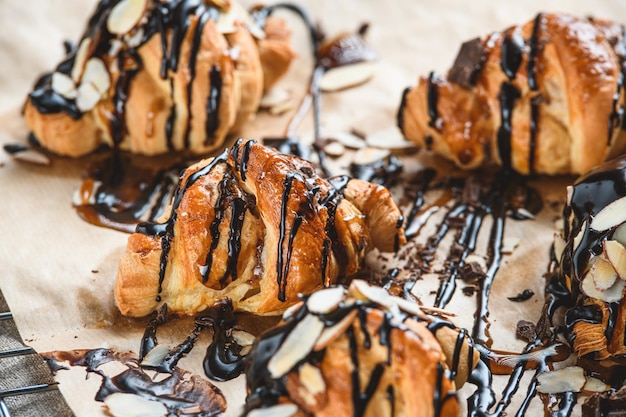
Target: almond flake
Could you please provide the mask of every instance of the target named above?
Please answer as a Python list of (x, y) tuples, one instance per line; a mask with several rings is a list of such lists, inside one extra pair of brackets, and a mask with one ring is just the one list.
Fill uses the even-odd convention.
[(591, 392), (602, 392), (606, 391), (611, 388), (610, 387), (602, 381), (596, 378), (592, 377), (587, 377), (586, 383), (585, 384), (582, 389), (582, 391)]
[(325, 348), (334, 340), (346, 331), (351, 324), (353, 323), (357, 316), (357, 310), (351, 310), (345, 317), (335, 324), (331, 326), (324, 329), (321, 334), (313, 348), (313, 351), (317, 352)]
[(144, 398), (138, 395), (118, 392), (105, 397), (104, 402), (110, 414), (115, 417), (158, 417), (168, 415), (167, 408), (161, 403)]
[(238, 20), (239, 20), (234, 8), (230, 8), (232, 9), (225, 13), (220, 13), (218, 18), (216, 22), (216, 27), (218, 31), (222, 34), (231, 34), (235, 33), (239, 29)]
[(332, 157), (338, 157), (344, 154), (345, 154), (345, 147), (340, 142), (334, 141), (332, 141), (328, 143), (323, 147), (324, 153)]
[(537, 380), (539, 384), (537, 388), (538, 393), (552, 394), (568, 392), (580, 392), (586, 381), (583, 368), (576, 366), (572, 366), (557, 370), (545, 372), (537, 376)]
[(310, 394), (317, 395), (315, 394), (323, 393), (326, 389), (326, 385), (322, 374), (319, 368), (315, 366), (308, 363), (304, 363), (300, 368), (299, 373), (300, 380), (303, 386), (308, 390)]
[(619, 242), (615, 240), (607, 240), (603, 242), (604, 254), (608, 261), (612, 266), (617, 274), (621, 279), (626, 279), (626, 248)]
[(241, 346), (243, 347), (245, 346), (249, 346), (253, 344), (255, 339), (255, 336), (245, 331), (239, 330), (233, 330), (232, 332), (232, 336), (236, 343)]
[(91, 38), (84, 38), (79, 45), (77, 49), (75, 54), (74, 61), (71, 72), (71, 78), (77, 83), (79, 82), (86, 62), (88, 58), (89, 49), (91, 42)]
[(393, 126), (390, 128), (378, 131), (367, 136), (365, 140), (368, 146), (387, 149), (394, 149), (398, 150), (405, 149), (416, 149), (417, 147), (415, 143), (407, 140), (397, 126)]
[(623, 296), (623, 290), (626, 285), (626, 281), (622, 280), (616, 280), (612, 286), (605, 291), (601, 291), (596, 288), (593, 277), (588, 273), (583, 279), (581, 283), (581, 289), (583, 293), (592, 298), (598, 299), (607, 302), (616, 302), (621, 300)]
[(355, 134), (343, 131), (333, 131), (329, 132), (322, 132), (323, 137), (333, 140), (337, 141), (346, 147), (352, 149), (360, 149), (365, 148), (366, 144), (364, 140)]
[(321, 78), (319, 83), (319, 87), (322, 91), (329, 92), (337, 91), (357, 86), (366, 82), (373, 76), (376, 68), (376, 63), (369, 61), (352, 64), (333, 68), (325, 72)]
[(590, 226), (593, 229), (601, 232), (626, 222), (626, 196), (612, 202), (605, 207), (592, 218)]
[(556, 260), (560, 263), (566, 244), (565, 240), (558, 234), (554, 234), (554, 252)]
[(593, 282), (597, 290), (601, 291), (605, 291), (613, 286), (618, 277), (616, 272), (612, 265), (603, 258), (599, 257), (595, 257), (589, 273), (593, 278)]
[(89, 111), (93, 109), (100, 99), (101, 95), (94, 85), (90, 83), (84, 83), (79, 86), (78, 90), (78, 94), (76, 100), (76, 104), (79, 111), (84, 112)]
[(72, 78), (65, 74), (59, 72), (55, 72), (52, 74), (51, 85), (52, 90), (64, 97), (68, 99), (74, 99), (77, 95), (77, 91), (76, 86)]
[(301, 301), (287, 308), (284, 312), (282, 316), (283, 321), (287, 321), (292, 317), (293, 317), (296, 312), (300, 310), (304, 303)]
[(294, 102), (290, 99), (288, 100), (283, 102), (275, 105), (270, 108), (269, 109), (269, 113), (272, 115), (276, 116), (281, 115), (295, 108)]
[(102, 97), (107, 92), (110, 86), (110, 78), (109, 73), (105, 65), (101, 59), (93, 57), (87, 61), (81, 82), (81, 85), (87, 83), (92, 84)]
[(359, 165), (368, 165), (377, 162), (386, 158), (390, 155), (390, 151), (385, 149), (373, 148), (364, 148), (357, 151), (354, 156), (353, 160), (354, 164)]
[(48, 166), (51, 162), (49, 158), (44, 154), (36, 150), (25, 146), (13, 151), (8, 152), (12, 157), (14, 159), (18, 161), (36, 165)]
[(126, 44), (131, 48), (136, 48), (141, 45), (141, 41), (142, 41), (144, 35), (144, 31), (142, 27), (139, 27), (130, 37), (129, 35), (126, 39)]
[(391, 296), (400, 309), (406, 313), (424, 320), (428, 320), (428, 318), (424, 312), (417, 303), (410, 301), (404, 299), (396, 296)]
[(621, 243), (622, 245), (626, 246), (626, 223), (621, 225), (613, 232), (612, 239), (617, 241)]
[(520, 241), (520, 239), (516, 237), (504, 237), (502, 245), (501, 252), (504, 254), (509, 254), (513, 253), (514, 249), (519, 245)]
[(107, 28), (110, 33), (117, 35), (123, 35), (127, 33), (138, 24), (143, 14), (147, 4), (147, 0), (122, 0), (112, 8), (107, 21)]
[(306, 302), (306, 304), (308, 311), (314, 314), (325, 314), (332, 311), (343, 301), (345, 292), (343, 287), (334, 287), (317, 291), (310, 295)]
[(571, 206), (573, 195), (574, 190), (573, 186), (569, 185), (566, 188), (566, 204), (569, 206)]
[(269, 90), (263, 95), (259, 104), (260, 108), (268, 109), (275, 106), (283, 103), (290, 100), (292, 96), (291, 92), (283, 88), (278, 87), (274, 87)]
[(165, 358), (169, 353), (169, 349), (167, 345), (163, 344), (158, 344), (151, 349), (145, 356), (141, 363), (141, 366), (156, 367), (160, 366)]
[(271, 359), (269, 361), (267, 367), (273, 379), (281, 377), (287, 373), (301, 360), (311, 351), (321, 333), (324, 328), (324, 324), (317, 315), (308, 314), (298, 323), (287, 337)]
[(298, 407), (294, 404), (289, 403), (285, 403), (264, 408), (260, 408), (252, 410), (248, 413), (247, 412), (247, 417), (291, 417), (298, 412)]

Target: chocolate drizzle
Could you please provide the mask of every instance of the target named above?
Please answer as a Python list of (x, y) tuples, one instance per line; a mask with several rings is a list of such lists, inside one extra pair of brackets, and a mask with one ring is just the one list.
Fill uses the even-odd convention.
[(435, 128), (437, 125), (437, 121), (439, 117), (437, 106), (438, 98), (438, 94), (437, 85), (435, 81), (436, 76), (434, 72), (430, 72), (428, 79), (428, 86), (427, 97), (428, 111), (430, 119), (428, 124), (431, 128)]

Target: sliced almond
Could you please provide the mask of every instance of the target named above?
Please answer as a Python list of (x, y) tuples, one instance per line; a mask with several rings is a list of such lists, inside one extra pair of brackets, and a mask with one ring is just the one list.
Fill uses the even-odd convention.
[(586, 383), (585, 384), (582, 389), (582, 391), (591, 392), (602, 392), (606, 391), (610, 389), (610, 386), (609, 386), (602, 381), (596, 378), (592, 377), (587, 377)]
[(76, 51), (74, 61), (71, 72), (71, 78), (77, 83), (79, 82), (86, 62), (88, 58), (88, 54), (91, 43), (91, 38), (84, 38), (79, 45)]
[(352, 133), (343, 131), (337, 131), (325, 132), (325, 131), (321, 134), (326, 138), (337, 141), (346, 147), (352, 149), (360, 149), (365, 148), (366, 144), (364, 140), (358, 136)]
[(345, 154), (346, 150), (344, 146), (340, 142), (334, 141), (332, 141), (328, 143), (323, 147), (324, 153), (332, 157), (338, 157)]
[(521, 207), (516, 210), (516, 214), (521, 217), (525, 219), (535, 219), (535, 215), (525, 208), (523, 207)]
[(395, 305), (395, 302), (390, 294), (384, 288), (370, 285), (362, 280), (353, 280), (350, 286), (350, 292), (356, 297), (364, 301), (371, 301), (385, 307)]
[(560, 263), (566, 244), (565, 240), (562, 238), (560, 234), (555, 234), (554, 237), (554, 252), (556, 260)]
[(326, 385), (322, 374), (319, 368), (315, 366), (308, 363), (304, 363), (299, 370), (299, 374), (300, 380), (303, 386), (308, 390), (310, 394), (314, 395), (322, 393), (326, 390)]
[(117, 35), (123, 35), (127, 33), (138, 24), (145, 10), (148, 0), (122, 0), (112, 8), (107, 20), (107, 28), (110, 33)]
[(406, 140), (404, 136), (401, 132), (398, 127), (393, 126), (390, 128), (378, 131), (367, 136), (365, 140), (368, 146), (380, 148), (401, 150), (399, 149), (414, 149), (417, 147), (415, 143)]
[(102, 97), (107, 92), (111, 84), (109, 73), (104, 63), (100, 58), (92, 57), (87, 61), (81, 82), (81, 85), (87, 83), (92, 84)]
[(290, 417), (294, 415), (298, 412), (298, 408), (295, 404), (289, 403), (285, 403), (268, 407), (255, 409), (247, 413), (247, 417)]
[(617, 241), (621, 243), (622, 245), (626, 246), (626, 223), (625, 223), (616, 228), (612, 236), (612, 239)]
[(581, 289), (583, 293), (592, 298), (598, 299), (610, 303), (620, 301), (623, 297), (623, 290), (626, 285), (626, 281), (620, 279), (616, 279), (613, 285), (606, 290), (602, 291), (597, 289), (593, 278), (589, 273), (583, 279), (581, 283)]
[(291, 92), (286, 89), (278, 87), (274, 87), (267, 91), (263, 96), (258, 107), (267, 109), (283, 103), (290, 100), (292, 96)]
[(247, 346), (251, 346), (254, 342), (255, 340), (255, 336), (250, 333), (247, 332), (242, 330), (233, 330), (231, 334), (233, 338), (237, 344), (243, 347)]
[(572, 366), (557, 370), (545, 372), (537, 376), (538, 385), (537, 390), (539, 393), (552, 394), (568, 392), (580, 392), (585, 384), (586, 380), (583, 368), (576, 366)]
[(591, 228), (598, 231), (604, 231), (626, 222), (626, 196), (612, 202), (605, 207), (592, 218), (590, 225)]
[(615, 240), (607, 240), (603, 242), (603, 248), (605, 257), (612, 266), (617, 274), (621, 279), (626, 279), (626, 248), (619, 242)]
[(385, 149), (373, 148), (367, 148), (359, 149), (355, 154), (353, 159), (353, 163), (357, 165), (369, 165), (382, 160), (386, 158), (390, 155), (390, 151)]
[(331, 326), (324, 329), (321, 334), (313, 348), (313, 351), (317, 352), (325, 348), (334, 340), (342, 334), (344, 334), (350, 325), (353, 323), (357, 316), (357, 310), (351, 310), (345, 317), (335, 324)]
[(276, 116), (281, 115), (293, 109), (294, 109), (295, 105), (293, 101), (293, 100), (290, 99), (286, 101), (276, 105), (269, 108), (269, 113), (272, 115)]
[(273, 378), (277, 378), (281, 377), (287, 373), (301, 360), (311, 351), (321, 333), (324, 328), (324, 324), (317, 315), (308, 314), (298, 323), (287, 337), (271, 359), (269, 361), (267, 367), (270, 374)]
[(596, 289), (600, 291), (605, 291), (612, 287), (618, 277), (616, 272), (612, 265), (604, 259), (596, 256), (589, 271), (589, 275), (593, 278), (593, 282)]
[(587, 228), (587, 220), (585, 220), (582, 224), (580, 229), (578, 233), (576, 235), (573, 240), (573, 245), (572, 250), (575, 251), (577, 250), (579, 246), (582, 241), (583, 236)]
[(401, 310), (410, 315), (417, 317), (421, 319), (428, 320), (428, 316), (424, 312), (417, 303), (409, 301), (399, 297), (392, 296), (393, 300), (398, 306)]
[(158, 344), (151, 349), (145, 356), (141, 363), (141, 366), (156, 367), (162, 364), (164, 359), (169, 353), (169, 349), (167, 345), (163, 344)]
[(503, 240), (501, 251), (504, 254), (509, 254), (513, 253), (514, 249), (518, 246), (521, 240), (516, 237), (512, 237), (508, 236), (510, 237), (504, 237)]
[(334, 287), (317, 291), (310, 295), (306, 302), (306, 304), (308, 311), (314, 314), (325, 314), (330, 312), (337, 308), (344, 298), (345, 292), (344, 287)]
[(74, 99), (77, 95), (77, 91), (76, 86), (74, 82), (71, 77), (65, 74), (59, 72), (55, 72), (52, 74), (51, 85), (52, 90), (64, 97), (70, 99)]
[(138, 29), (134, 31), (134, 33), (126, 38), (126, 44), (131, 48), (136, 48), (140, 46), (143, 39), (144, 33), (143, 27), (139, 27)]
[(294, 316), (296, 312), (300, 310), (301, 309), (304, 303), (301, 301), (287, 308), (284, 312), (282, 318), (285, 321), (287, 321)]
[(237, 14), (235, 8), (231, 8), (228, 12), (220, 13), (216, 22), (216, 27), (218, 31), (222, 34), (232, 34), (236, 32), (239, 28), (238, 21), (239, 19)]
[(322, 91), (329, 92), (337, 91), (357, 86), (362, 84), (369, 80), (374, 75), (376, 67), (376, 62), (366, 61), (353, 64), (332, 68), (324, 73), (319, 83), (319, 87)]
[(101, 95), (94, 85), (90, 83), (84, 83), (79, 86), (78, 90), (78, 94), (76, 100), (76, 105), (79, 111), (84, 112), (89, 111), (93, 109), (100, 99)]
[(158, 417), (168, 415), (168, 410), (162, 403), (156, 402), (134, 394), (117, 392), (110, 395), (105, 398), (104, 401), (109, 413), (113, 416), (118, 417)]
[(571, 206), (573, 195), (574, 189), (572, 185), (568, 185), (566, 188), (566, 204), (569, 206)]

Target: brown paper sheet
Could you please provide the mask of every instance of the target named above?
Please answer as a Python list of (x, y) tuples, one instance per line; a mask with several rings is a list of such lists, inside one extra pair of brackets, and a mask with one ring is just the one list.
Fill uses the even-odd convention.
[[(118, 260), (125, 246), (127, 235), (87, 224), (78, 217), (71, 206), (72, 197), (88, 164), (86, 160), (55, 159), (49, 168), (18, 163), (0, 151), (0, 234), (2, 238), (0, 249), (0, 284), (26, 343), (40, 351), (106, 347), (137, 351), (145, 321), (122, 318), (114, 307), (112, 291)], [(376, 76), (368, 84), (343, 92), (324, 95), (322, 125), (329, 130), (347, 130), (356, 127), (367, 134), (393, 126), (402, 90), (431, 69), (443, 71), (450, 65), (462, 41), (532, 19), (538, 11), (562, 11), (626, 21), (626, 2), (536, 0), (517, 2), (442, 0), (435, 2), (412, 0), (385, 2), (350, 0), (341, 1), (319, 0), (302, 2), (330, 35), (357, 28), (362, 21), (372, 24), (367, 39), (381, 58)], [(27, 131), (18, 111), (33, 82), (40, 73), (53, 67), (63, 54), (62, 40), (78, 38), (95, 3), (83, 0), (43, 1), (4, 0), (0, 5), (0, 144), (24, 142)], [(549, 246), (569, 178), (535, 180), (544, 195), (545, 208), (535, 221), (507, 222), (506, 235), (521, 239), (512, 256), (505, 257), (490, 300), (494, 348), (518, 352), (525, 344), (514, 337), (515, 323), (521, 318), (535, 322), (542, 306), (543, 280)], [(59, 373), (60, 388), (78, 416), (102, 416), (102, 405), (92, 400), (100, 381), (95, 376), (86, 380), (82, 369)], [(282, 85), (299, 95), (305, 90), (311, 63), (305, 32), (298, 21), (293, 21), (296, 48), (300, 56)], [(289, 116), (275, 117), (262, 113), (244, 130), (244, 136), (253, 137), (282, 134)], [(243, 378), (221, 385), (229, 403), (226, 415), (238, 415), (245, 394)], [(162, 342), (179, 343), (191, 327), (191, 321), (182, 319), (166, 324), (158, 333)], [(471, 326), (474, 299), (458, 293), (449, 308), (459, 313), (457, 325)], [(205, 336), (179, 365), (202, 375), (201, 362), (207, 341)], [(534, 290), (537, 296), (525, 303), (512, 303), (505, 299), (527, 288)], [(421, 163), (416, 159), (409, 159), (408, 169), (416, 169)], [(536, 400), (530, 415), (540, 415), (540, 404)], [(308, 121), (300, 128), (304, 136), (311, 125)], [(429, 289), (420, 290), (427, 300)]]

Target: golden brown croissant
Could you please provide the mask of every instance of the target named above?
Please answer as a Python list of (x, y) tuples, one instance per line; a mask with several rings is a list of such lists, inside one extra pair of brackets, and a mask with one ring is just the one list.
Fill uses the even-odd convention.
[(357, 272), (361, 267), (365, 254), (374, 247), (384, 251), (392, 251), (405, 242), (401, 213), (384, 187), (348, 177), (336, 177), (326, 181), (317, 176), (312, 166), (298, 157), (285, 155), (252, 141), (239, 140), (232, 149), (211, 160), (205, 160), (188, 168), (182, 176), (174, 198), (169, 218), (163, 224), (143, 224), (129, 237), (127, 249), (120, 262), (115, 291), (116, 303), (124, 315), (145, 316), (165, 302), (171, 311), (192, 314), (211, 306), (217, 300), (229, 297), (235, 309), (260, 313), (277, 313), (297, 301), (299, 293), (307, 294)]
[(406, 89), (398, 114), (398, 123), (407, 138), (449, 159), (462, 168), (475, 168), (486, 165), (498, 165), (513, 169), (523, 174), (540, 173), (547, 174), (584, 173), (610, 156), (616, 156), (625, 151), (621, 126), (624, 115), (623, 66), (625, 56), (624, 27), (612, 22), (578, 18), (563, 14), (545, 13), (522, 25), (513, 26), (502, 32), (468, 41), (462, 45), (454, 64), (446, 76), (431, 73), (429, 77), (420, 77), (418, 87)]
[(626, 302), (624, 296), (626, 285), (626, 211), (626, 159), (622, 157), (608, 162), (594, 169), (576, 181), (573, 186), (568, 187), (568, 201), (564, 211), (565, 222), (563, 239), (557, 237), (555, 241), (555, 255), (560, 262), (559, 273), (560, 282), (569, 297), (564, 303), (570, 307), (565, 316), (566, 329), (575, 350), (580, 357), (589, 354), (597, 360), (609, 359), (624, 363), (626, 356), (625, 330), (626, 326)]
[(354, 280), (347, 291), (341, 287), (323, 289), (305, 298), (301, 304), (286, 312), (281, 323), (257, 339), (251, 351), (246, 374), (248, 393), (246, 404), (246, 415), (253, 415), (252, 410), (264, 410), (266, 415), (278, 415), (279, 409), (285, 411), (285, 415), (342, 417), (355, 416), (459, 416), (459, 404), (454, 391), (467, 380), (467, 375), (478, 363), (479, 355), (466, 333), (462, 333), (448, 322), (428, 316), (414, 303), (390, 295), (382, 288), (370, 286), (363, 281)]
[(151, 155), (183, 150), (198, 154), (220, 147), (228, 133), (237, 129), (256, 112), (262, 93), (286, 71), (294, 55), (289, 45), (290, 33), (282, 20), (268, 18), (263, 31), (257, 27), (248, 14), (236, 2), (203, 0), (154, 1), (146, 0), (100, 1), (78, 46), (53, 72), (42, 77), (26, 101), (24, 112), (29, 127), (43, 146), (58, 154), (80, 157), (104, 144), (137, 153)]

